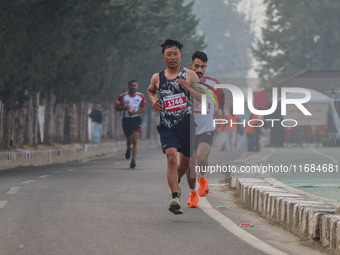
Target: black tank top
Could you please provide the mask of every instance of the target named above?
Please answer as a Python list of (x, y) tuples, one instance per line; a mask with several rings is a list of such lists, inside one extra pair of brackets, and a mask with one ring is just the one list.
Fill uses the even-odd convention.
[(176, 79), (186, 79), (186, 68), (181, 68), (176, 78), (172, 80), (170, 80), (165, 77), (164, 70), (159, 73), (159, 88), (158, 92), (159, 94), (160, 102), (164, 109), (160, 114), (160, 124), (165, 126), (171, 128), (175, 127), (179, 122), (183, 120), (185, 116), (186, 116), (192, 112), (192, 101), (189, 93), (185, 91), (181, 85), (176, 82)]

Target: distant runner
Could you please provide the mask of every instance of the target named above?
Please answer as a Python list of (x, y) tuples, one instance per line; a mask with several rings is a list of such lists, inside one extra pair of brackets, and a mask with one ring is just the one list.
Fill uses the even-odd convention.
[[(213, 125), (213, 118), (221, 118), (223, 114), (224, 97), (224, 93), (222, 89), (216, 89), (222, 102), (222, 106), (219, 102), (217, 108), (214, 104), (214, 100), (207, 94), (207, 114), (203, 116), (201, 111), (202, 107), (201, 103), (195, 101), (194, 106), (194, 118), (197, 125), (194, 145), (194, 149), (191, 162), (191, 170), (183, 171), (179, 171), (179, 179), (186, 173), (188, 182), (191, 192), (188, 202), (188, 207), (194, 208), (198, 208), (198, 195), (204, 197), (208, 194), (209, 188), (207, 179), (204, 172), (198, 172), (198, 178), (199, 186), (197, 191), (196, 186), (196, 177), (195, 166), (203, 167), (208, 166), (208, 159), (213, 141), (214, 134), (217, 130)], [(214, 78), (204, 76), (207, 66), (208, 57), (204, 52), (196, 51), (192, 56), (192, 62), (190, 65), (192, 70), (198, 75), (202, 88), (210, 92), (211, 95), (214, 95), (214, 90), (215, 84), (219, 84), (218, 80)]]
[(145, 98), (143, 94), (137, 91), (138, 87), (137, 81), (132, 80), (128, 82), (128, 92), (121, 94), (115, 104), (116, 111), (122, 111), (123, 113), (122, 125), (127, 141), (127, 147), (125, 157), (127, 160), (130, 159), (131, 153), (131, 144), (132, 146), (132, 157), (130, 165), (130, 168), (136, 168), (136, 158), (138, 147), (138, 139), (140, 135), (142, 122), (140, 115), (145, 109)]
[[(190, 166), (191, 148), (194, 138), (193, 136), (194, 132), (192, 129), (195, 125), (191, 114), (193, 101), (191, 96), (197, 100), (201, 101), (201, 92), (196, 89), (200, 87), (197, 75), (192, 71), (180, 66), (182, 55), (181, 50), (183, 46), (179, 41), (168, 39), (161, 45), (162, 49), (163, 59), (167, 67), (166, 69), (159, 73), (156, 73), (152, 76), (150, 85), (147, 92), (149, 98), (153, 105), (152, 106), (155, 112), (160, 113), (160, 124), (157, 128), (159, 133), (163, 151), (167, 158), (167, 178), (169, 187), (171, 191), (172, 197), (168, 205), (169, 211), (175, 214), (183, 214), (179, 198), (178, 189), (178, 171), (182, 171), (186, 172)], [(178, 164), (177, 151), (180, 152), (180, 159)], [(159, 96), (157, 99), (157, 92)]]

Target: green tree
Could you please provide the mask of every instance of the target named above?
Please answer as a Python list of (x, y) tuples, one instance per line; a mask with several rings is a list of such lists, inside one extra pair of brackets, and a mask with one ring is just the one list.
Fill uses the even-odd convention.
[[(2, 148), (9, 148), (9, 140), (14, 129), (18, 135), (23, 128), (26, 135), (36, 131), (37, 109), (39, 101), (45, 105), (45, 120), (44, 141), (50, 144), (56, 141), (63, 141), (64, 120), (69, 117), (70, 129), (81, 131), (76, 135), (72, 134), (72, 141), (83, 142), (86, 137), (87, 104), (95, 101), (106, 102), (112, 109), (112, 102), (126, 87), (127, 81), (133, 78), (140, 81), (140, 89), (145, 91), (153, 71), (159, 71), (162, 64), (159, 44), (166, 38), (172, 38), (182, 41), (185, 45), (185, 58), (189, 59), (191, 53), (194, 49), (203, 48), (203, 38), (196, 35), (196, 26), (198, 21), (192, 13), (192, 3), (184, 6), (183, 1), (165, 0), (99, 0), (95, 1), (85, 0), (62, 0), (58, 1), (48, 0), (2, 0), (0, 11), (2, 19), (0, 26), (0, 100), (4, 107), (4, 115)], [(31, 140), (20, 137), (19, 142)], [(14, 122), (16, 127), (12, 128)]]
[(303, 0), (297, 1), (289, 0), (285, 1), (275, 0), (265, 0), (267, 21), (265, 26), (262, 30), (262, 38), (258, 40), (256, 45), (252, 50), (254, 57), (259, 61), (260, 65), (257, 71), (262, 79), (267, 83), (281, 77), (287, 77), (306, 69), (335, 69), (340, 68), (340, 52), (337, 50), (340, 46), (340, 16), (338, 15), (340, 8), (340, 2), (336, 0), (329, 0), (325, 1), (321, 0)]
[[(205, 42), (207, 46), (206, 50), (209, 60), (209, 66), (208, 73), (209, 75), (221, 78), (233, 78), (246, 77), (251, 68), (250, 47), (253, 40), (253, 34), (250, 28), (250, 21), (246, 20), (245, 15), (237, 10), (237, 7), (241, 0), (231, 0), (227, 1), (221, 0), (208, 1), (204, 0), (195, 0), (194, 12), (200, 20), (198, 27), (198, 32), (205, 35)], [(195, 50), (204, 50), (198, 48)]]

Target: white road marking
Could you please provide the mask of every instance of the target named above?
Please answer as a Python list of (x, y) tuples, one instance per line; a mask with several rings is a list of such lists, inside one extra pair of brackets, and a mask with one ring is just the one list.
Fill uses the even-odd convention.
[(0, 209), (4, 208), (4, 207), (7, 203), (9, 201), (0, 201)]
[(11, 187), (9, 191), (8, 190), (7, 194), (13, 195), (17, 193), (19, 191), (20, 187), (14, 186), (12, 187)]
[(331, 160), (334, 164), (338, 164), (339, 162), (339, 161), (332, 157), (328, 155), (323, 153), (312, 147), (309, 147), (310, 150), (319, 155), (323, 157), (325, 157)]
[(71, 168), (73, 169), (69, 169), (66, 171), (71, 171), (69, 172), (74, 171), (77, 169)]
[(55, 171), (52, 173), (58, 174), (62, 172), (63, 171)]
[(34, 182), (36, 180), (29, 180), (21, 182), (24, 184), (28, 184)]
[(222, 227), (230, 232), (240, 239), (261, 251), (268, 254), (283, 255), (287, 255), (287, 254), (269, 245), (241, 228), (231, 220), (227, 217), (213, 208), (206, 198), (202, 197), (201, 199), (200, 197), (200, 208), (208, 215), (222, 226)]
[(270, 156), (276, 152), (276, 149), (275, 148), (271, 148), (268, 154), (266, 155), (253, 155), (255, 158), (255, 160), (251, 160), (250, 157), (253, 157), (251, 156), (249, 157), (249, 161), (247, 158), (243, 161), (246, 162), (251, 162), (249, 163), (254, 164), (260, 162), (266, 162)]
[(49, 177), (51, 175), (43, 175), (36, 178), (40, 178), (40, 179)]

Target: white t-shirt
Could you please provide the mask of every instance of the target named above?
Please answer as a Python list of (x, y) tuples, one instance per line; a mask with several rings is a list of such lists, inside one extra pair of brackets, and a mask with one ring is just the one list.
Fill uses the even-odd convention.
[(127, 93), (129, 92), (124, 92), (126, 93), (121, 94), (118, 99), (115, 103), (116, 106), (119, 106), (125, 108), (126, 106), (130, 106), (130, 109), (128, 110), (123, 110), (123, 117), (131, 118), (139, 116), (141, 114), (136, 114), (131, 116), (130, 117), (129, 112), (135, 112), (139, 110), (140, 108), (145, 106), (145, 98), (143, 94), (139, 92), (136, 92), (136, 96), (132, 97)]
[[(193, 110), (194, 114), (194, 118), (197, 125), (196, 130), (196, 135), (199, 135), (206, 132), (213, 132), (217, 129), (213, 126), (213, 119), (215, 107), (214, 102), (210, 95), (208, 93), (207, 96), (207, 114), (202, 116), (201, 111), (201, 103), (195, 100)], [(204, 76), (205, 81), (201, 85), (202, 88), (209, 91), (212, 95), (214, 95), (216, 101), (219, 105), (219, 102), (216, 95), (214, 91), (211, 90), (208, 86), (212, 87), (214, 90), (215, 84), (219, 84), (218, 80), (214, 78)], [(219, 89), (217, 90), (218, 94), (224, 93), (222, 89)]]

